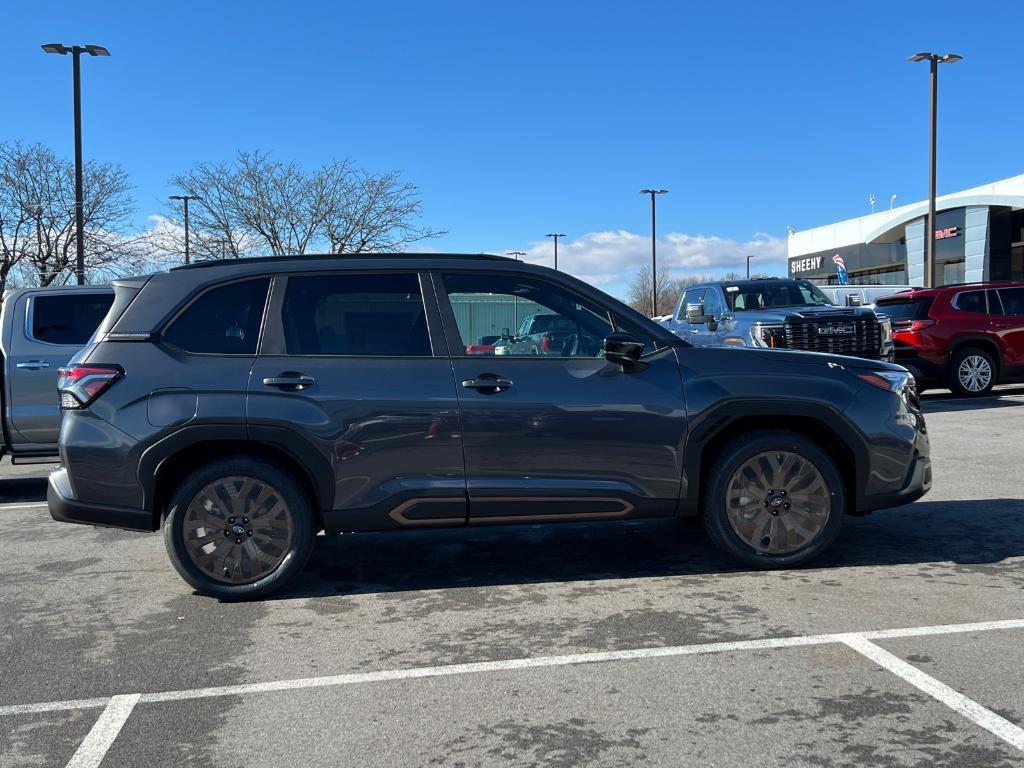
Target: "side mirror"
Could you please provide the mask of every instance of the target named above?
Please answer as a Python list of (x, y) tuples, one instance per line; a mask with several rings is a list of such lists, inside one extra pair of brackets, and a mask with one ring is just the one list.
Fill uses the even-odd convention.
[(620, 332), (615, 332), (608, 335), (603, 341), (603, 353), (606, 359), (613, 363), (620, 365), (627, 371), (647, 368), (646, 364), (640, 362), (645, 343), (631, 334)]
[(686, 318), (688, 323), (693, 324), (703, 324), (707, 322), (709, 318), (705, 314), (705, 308), (703, 303), (697, 304), (688, 304), (686, 307)]

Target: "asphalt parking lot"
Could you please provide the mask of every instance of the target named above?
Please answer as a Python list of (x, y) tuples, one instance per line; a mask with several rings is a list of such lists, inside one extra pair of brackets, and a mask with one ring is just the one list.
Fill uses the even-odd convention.
[(1008, 387), (981, 401), (962, 401), (940, 392), (923, 397), (933, 444), (934, 490), (917, 504), (847, 521), (839, 543), (811, 568), (765, 573), (743, 570), (718, 553), (698, 528), (666, 522), (438, 531), (412, 534), (321, 537), (309, 567), (292, 589), (274, 600), (228, 605), (193, 594), (170, 568), (159, 536), (52, 523), (43, 504), (45, 468), (3, 466), (0, 490), (0, 766), (633, 766), (1024, 766), (1024, 489), (1020, 447), (1024, 432), (1024, 387)]

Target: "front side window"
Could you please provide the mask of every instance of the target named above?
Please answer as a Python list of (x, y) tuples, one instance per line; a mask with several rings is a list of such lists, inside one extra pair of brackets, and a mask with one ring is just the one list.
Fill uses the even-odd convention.
[(229, 284), (213, 288), (202, 294), (170, 324), (163, 336), (165, 342), (187, 352), (205, 354), (255, 354), (269, 285), (269, 278), (258, 278)]
[(986, 313), (987, 311), (985, 292), (980, 290), (961, 293), (956, 296), (954, 303), (955, 308), (963, 312), (980, 313)]
[(296, 276), (289, 277), (282, 310), (282, 320), (287, 354), (294, 355), (420, 357), (432, 356), (432, 351), (418, 276), (414, 273), (381, 273)]
[(80, 294), (71, 292), (60, 295), (42, 295), (32, 297), (31, 328), (31, 336), (35, 340), (58, 345), (81, 346), (86, 343), (107, 313), (113, 300), (113, 294)]
[(580, 357), (596, 357), (601, 356), (605, 337), (614, 330), (606, 310), (563, 288), (543, 281), (512, 275), (467, 275), (445, 275), (444, 284), (454, 315), (464, 353), (478, 355)]
[(725, 312), (725, 308), (724, 303), (718, 290), (714, 288), (710, 288), (707, 292), (704, 297), (705, 315), (715, 317), (721, 317)]

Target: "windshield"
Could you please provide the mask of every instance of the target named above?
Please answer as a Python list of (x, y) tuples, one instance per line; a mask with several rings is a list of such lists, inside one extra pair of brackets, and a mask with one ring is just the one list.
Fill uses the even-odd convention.
[(789, 282), (778, 282), (767, 281), (763, 283), (726, 286), (725, 291), (732, 311), (754, 311), (773, 308), (805, 306), (831, 306), (832, 302), (813, 284), (807, 281)]

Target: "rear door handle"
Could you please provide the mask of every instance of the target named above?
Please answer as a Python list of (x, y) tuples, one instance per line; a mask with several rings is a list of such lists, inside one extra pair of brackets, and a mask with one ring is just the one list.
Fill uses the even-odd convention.
[(280, 376), (263, 378), (262, 383), (267, 386), (278, 387), (284, 389), (288, 389), (299, 390), (307, 388), (315, 384), (315, 379), (306, 375), (298, 374), (289, 374), (287, 373)]
[(474, 389), (484, 392), (498, 392), (506, 390), (512, 387), (513, 383), (511, 380), (499, 377), (493, 374), (481, 374), (476, 378), (463, 380), (461, 385), (465, 388)]
[(50, 364), (46, 361), (32, 360), (30, 361), (24, 361), (16, 363), (16, 368), (21, 369), (35, 370), (49, 368)]

